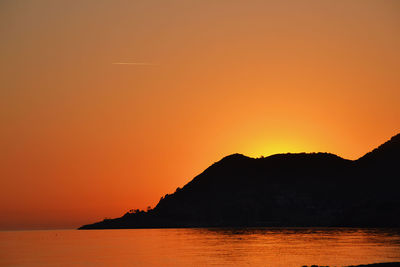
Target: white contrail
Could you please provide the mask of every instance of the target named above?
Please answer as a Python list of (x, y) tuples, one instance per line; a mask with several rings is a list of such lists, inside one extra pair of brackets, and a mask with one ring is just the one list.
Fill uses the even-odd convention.
[(134, 65), (149, 66), (154, 66), (158, 65), (158, 64), (143, 62), (115, 62), (111, 64), (118, 65)]

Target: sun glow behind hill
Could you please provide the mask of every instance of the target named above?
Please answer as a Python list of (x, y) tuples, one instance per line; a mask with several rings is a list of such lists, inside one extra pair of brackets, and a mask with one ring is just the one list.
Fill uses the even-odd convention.
[(271, 140), (262, 141), (258, 140), (254, 141), (254, 143), (250, 142), (247, 151), (249, 152), (245, 154), (251, 157), (269, 156), (274, 154), (289, 153), (313, 152), (317, 151), (311, 148), (316, 146), (306, 142), (301, 142), (301, 140), (297, 140), (286, 138), (288, 139), (280, 138), (282, 139), (277, 139), (273, 141)]

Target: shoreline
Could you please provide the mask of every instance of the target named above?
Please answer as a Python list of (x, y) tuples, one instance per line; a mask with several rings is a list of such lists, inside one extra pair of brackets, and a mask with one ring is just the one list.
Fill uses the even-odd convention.
[[(357, 265), (353, 265), (343, 266), (346, 267), (400, 267), (400, 262), (386, 262), (384, 263), (377, 263), (367, 264)], [(301, 267), (329, 267), (331, 266), (319, 265), (314, 265), (308, 266), (306, 265)]]

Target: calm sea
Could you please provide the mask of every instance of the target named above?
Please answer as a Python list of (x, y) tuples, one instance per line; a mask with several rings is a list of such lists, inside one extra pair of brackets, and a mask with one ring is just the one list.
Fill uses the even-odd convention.
[(71, 230), (25, 231), (8, 231), (0, 232), (0, 266), (156, 266), (285, 266), (322, 265), (339, 266), (370, 263), (400, 261), (400, 229), (315, 229), (297, 228), (291, 229), (271, 228), (261, 229), (166, 229), (122, 230), (89, 230), (85, 231)]

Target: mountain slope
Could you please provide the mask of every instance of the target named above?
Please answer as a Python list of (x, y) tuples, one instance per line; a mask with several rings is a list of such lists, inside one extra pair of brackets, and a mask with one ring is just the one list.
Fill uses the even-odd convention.
[(400, 134), (356, 161), (345, 160), (333, 154), (319, 153), (279, 154), (264, 158), (253, 159), (240, 154), (230, 155), (215, 163), (175, 193), (165, 195), (152, 211), (127, 213), (123, 217), (83, 226), (80, 229), (117, 228), (178, 227), (262, 226), (400, 226), (400, 198), (397, 190), (399, 183), (399, 175), (396, 171), (400, 162)]

